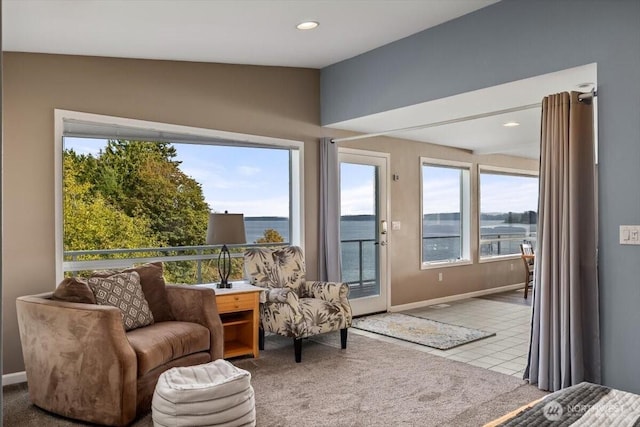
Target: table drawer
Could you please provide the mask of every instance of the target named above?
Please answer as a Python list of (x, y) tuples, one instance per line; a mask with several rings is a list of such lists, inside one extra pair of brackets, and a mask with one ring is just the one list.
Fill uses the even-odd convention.
[(216, 296), (216, 300), (219, 312), (221, 313), (233, 311), (246, 310), (251, 310), (257, 308), (255, 307), (256, 301), (255, 303), (256, 293), (243, 293), (241, 294), (220, 295)]

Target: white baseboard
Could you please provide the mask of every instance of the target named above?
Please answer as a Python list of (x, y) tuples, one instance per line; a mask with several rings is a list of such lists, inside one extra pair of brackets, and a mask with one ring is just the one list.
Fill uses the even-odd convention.
[(476, 297), (518, 289), (524, 289), (524, 282), (522, 283), (509, 285), (461, 294), (449, 296), (405, 304), (392, 306), (389, 309), (390, 312), (396, 312), (419, 308), (439, 304)]
[(4, 374), (2, 377), (2, 386), (20, 383), (27, 382), (26, 372), (24, 371), (20, 371), (22, 372), (18, 372), (9, 374)]

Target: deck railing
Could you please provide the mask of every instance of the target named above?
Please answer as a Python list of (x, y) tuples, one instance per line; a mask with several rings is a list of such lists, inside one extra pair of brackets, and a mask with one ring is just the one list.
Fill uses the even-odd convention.
[[(200, 245), (196, 246), (160, 247), (128, 249), (78, 250), (64, 252), (63, 271), (67, 273), (76, 274), (84, 271), (105, 270), (127, 268), (135, 264), (154, 262), (170, 263), (187, 261), (196, 263), (195, 268), (195, 283), (202, 283), (203, 277), (203, 262), (211, 260), (217, 261), (221, 245)], [(349, 258), (347, 271), (343, 270), (343, 275), (350, 278), (356, 273), (356, 279), (346, 281), (350, 285), (358, 285), (370, 286), (376, 282), (375, 270), (370, 269), (375, 267), (375, 259), (368, 260), (365, 254), (366, 244), (369, 243), (373, 245), (376, 239), (350, 239), (342, 240), (343, 248), (343, 254)], [(254, 247), (276, 247), (289, 245), (289, 243), (266, 243), (262, 244), (247, 244), (227, 245), (231, 253), (231, 258), (243, 258), (243, 249)], [(355, 244), (355, 251), (349, 247)]]
[[(502, 256), (520, 254), (519, 244), (526, 242), (535, 245), (536, 239), (535, 233), (498, 233), (496, 234), (482, 234), (480, 237), (480, 244), (479, 251), (481, 257)], [(423, 237), (423, 249), (433, 251), (440, 256), (431, 260), (432, 261), (459, 259), (461, 235), (442, 235), (440, 236), (429, 236)]]
[[(68, 273), (76, 273), (84, 271), (116, 269), (127, 268), (140, 263), (161, 262), (166, 263), (186, 261), (196, 262), (196, 283), (202, 283), (202, 262), (209, 260), (217, 260), (222, 245), (200, 245), (198, 246), (160, 247), (148, 248), (91, 250), (64, 251), (63, 272)], [(288, 243), (265, 243), (263, 244), (249, 244), (227, 245), (231, 253), (231, 258), (243, 258), (243, 252), (233, 249), (242, 249), (254, 247), (275, 247), (288, 245)]]
[[(195, 283), (203, 283), (203, 261), (217, 260), (221, 245), (201, 245), (196, 246), (163, 247), (128, 249), (82, 250), (64, 252), (63, 271), (67, 273), (76, 273), (84, 271), (127, 268), (135, 264), (161, 261), (167, 263), (185, 261), (195, 262)], [(343, 280), (353, 288), (372, 288), (376, 286), (378, 273), (376, 260), (375, 239), (343, 239), (341, 245), (343, 264)], [(513, 251), (512, 246), (527, 241), (535, 241), (535, 236), (503, 234), (483, 235), (480, 241), (480, 256), (494, 256), (518, 253)], [(243, 258), (242, 249), (254, 247), (272, 247), (285, 246), (290, 243), (265, 243), (263, 244), (250, 244), (228, 245), (232, 258)], [(460, 240), (460, 236), (425, 236), (422, 241), (433, 242), (438, 246), (436, 239), (447, 241), (454, 239)], [(450, 248), (452, 241), (445, 245)]]

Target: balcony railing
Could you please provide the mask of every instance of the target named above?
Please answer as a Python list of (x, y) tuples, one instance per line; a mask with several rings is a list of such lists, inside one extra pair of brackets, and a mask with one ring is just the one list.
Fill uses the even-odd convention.
[[(202, 245), (196, 246), (162, 247), (127, 249), (82, 250), (64, 251), (63, 271), (67, 274), (75, 274), (97, 270), (110, 270), (128, 268), (135, 264), (158, 262), (169, 264), (177, 262), (190, 262), (195, 263), (193, 270), (193, 283), (203, 283), (203, 264), (212, 260), (217, 261), (221, 245)], [(351, 239), (342, 241), (343, 247), (343, 265), (348, 268), (343, 270), (343, 274), (351, 287), (358, 286), (362, 289), (375, 286), (377, 282), (375, 261), (373, 257), (375, 244), (375, 239)], [(243, 249), (254, 247), (276, 247), (289, 245), (289, 243), (266, 243), (262, 244), (249, 244), (227, 245), (231, 253), (232, 260), (243, 258)]]
[(342, 267), (342, 280), (350, 286), (350, 298), (357, 298), (379, 294), (378, 273), (376, 239), (343, 239), (341, 243)]
[[(63, 272), (75, 274), (85, 271), (117, 269), (130, 267), (135, 264), (155, 262), (171, 263), (178, 262), (195, 262), (195, 283), (203, 283), (203, 261), (217, 260), (222, 245), (201, 245), (199, 246), (161, 247), (151, 248), (121, 249), (89, 250), (64, 251)], [(285, 246), (290, 243), (266, 243), (262, 244), (249, 244), (227, 245), (231, 253), (231, 258), (235, 259), (244, 257), (242, 249), (254, 247), (272, 247)]]
[[(519, 254), (520, 250), (519, 245), (524, 242), (530, 243), (535, 246), (536, 237), (535, 233), (502, 233), (498, 234), (483, 234), (480, 238), (480, 257), (504, 256), (509, 255)], [(431, 256), (424, 261), (439, 261), (456, 260), (460, 258), (460, 235), (443, 235), (439, 236), (423, 236), (423, 254), (429, 253)]]
[(502, 233), (500, 234), (484, 234), (480, 236), (480, 257), (486, 257), (512, 255), (521, 253), (519, 245), (525, 242), (535, 246), (536, 238), (536, 233), (521, 234)]

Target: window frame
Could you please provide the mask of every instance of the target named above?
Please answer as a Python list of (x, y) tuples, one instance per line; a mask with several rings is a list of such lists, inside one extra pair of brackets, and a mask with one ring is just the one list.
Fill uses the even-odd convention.
[(74, 111), (54, 109), (54, 204), (55, 262), (56, 284), (64, 278), (63, 217), (63, 136), (74, 136), (102, 138), (116, 137), (125, 139), (130, 138), (208, 145), (231, 145), (246, 147), (255, 147), (285, 149), (289, 150), (289, 172), (290, 176), (289, 187), (290, 206), (289, 211), (290, 243), (304, 248), (304, 143), (300, 141), (186, 126), (103, 115)]
[[(460, 161), (431, 158), (429, 157), (420, 157), (420, 234), (419, 238), (420, 254), (420, 269), (424, 270), (473, 264), (471, 245), (471, 235), (472, 177), (473, 163)], [(433, 261), (424, 261), (423, 241), (424, 229), (424, 166), (440, 167), (458, 169), (463, 173), (460, 184), (461, 233), (460, 237), (461, 251), (461, 257), (457, 259)]]
[(530, 170), (518, 168), (512, 168), (489, 165), (479, 164), (477, 174), (478, 191), (477, 192), (477, 219), (478, 223), (477, 232), (477, 241), (478, 263), (485, 263), (494, 262), (517, 259), (521, 257), (520, 253), (501, 255), (482, 256), (480, 249), (482, 244), (481, 229), (481, 221), (482, 209), (481, 205), (482, 197), (482, 181), (481, 177), (482, 173), (496, 174), (526, 177), (534, 177), (539, 180), (539, 170)]

